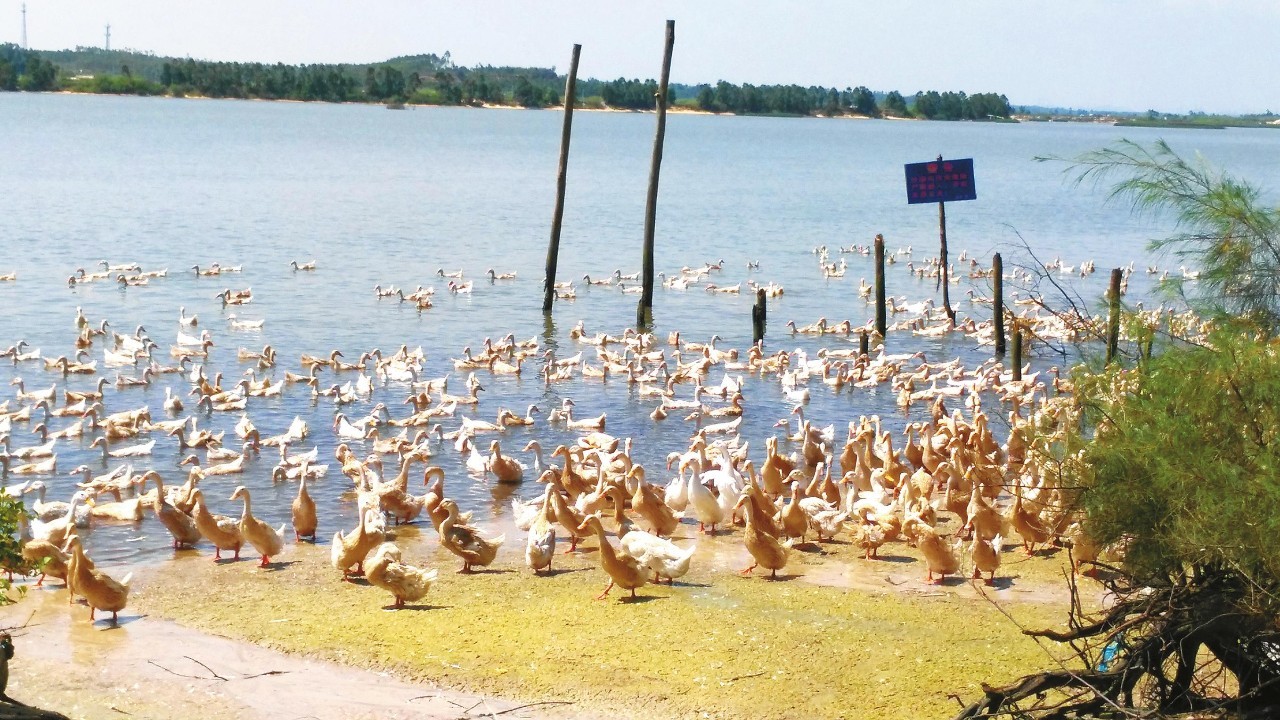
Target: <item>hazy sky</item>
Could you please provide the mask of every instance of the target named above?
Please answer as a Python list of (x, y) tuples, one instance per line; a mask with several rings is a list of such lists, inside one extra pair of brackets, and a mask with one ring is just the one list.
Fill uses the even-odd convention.
[[(102, 44), (105, 22), (112, 24), (112, 47), (207, 59), (300, 62), (361, 62), (408, 54), (451, 51), (454, 62), (567, 67), (571, 44), (583, 44), (580, 75), (604, 78), (658, 76), (664, 19), (677, 20), (672, 79), (680, 82), (791, 83), (913, 92), (927, 89), (1004, 92), (1012, 103), (1132, 110), (1255, 112), (1280, 108), (1280, 0), (865, 0), (773, 2), (738, 0), (546, 0), (531, 2), (368, 0), (359, 3), (328, 0), (27, 0), (29, 45), (36, 50)], [(19, 41), (20, 0), (0, 0), (0, 41)]]

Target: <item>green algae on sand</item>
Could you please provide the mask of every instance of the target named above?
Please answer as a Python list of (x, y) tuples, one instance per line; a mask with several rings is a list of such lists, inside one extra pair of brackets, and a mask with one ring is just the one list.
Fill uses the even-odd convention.
[[(554, 576), (535, 577), (503, 555), (494, 570), (473, 575), (454, 575), (452, 557), (437, 553), (424, 562), (441, 568), (441, 578), (419, 606), (389, 613), (390, 595), (361, 583), (342, 583), (324, 560), (324, 549), (300, 545), (280, 570), (260, 571), (247, 562), (218, 566), (190, 558), (152, 571), (133, 601), (138, 609), (196, 627), (284, 650), (393, 672), (412, 679), (529, 701), (570, 700), (578, 711), (624, 712), (643, 706), (650, 717), (894, 717), (941, 717), (956, 709), (948, 693), (978, 694), (978, 682), (1012, 680), (1013, 668), (1035, 668), (1051, 659), (986, 599), (945, 591), (925, 593), (824, 586), (794, 579), (776, 582), (724, 572), (696, 571), (674, 587), (646, 586), (635, 600), (592, 601), (605, 581), (592, 550), (558, 561)], [(1064, 601), (1006, 603), (1004, 609), (1025, 626), (1054, 627), (1064, 616)]]

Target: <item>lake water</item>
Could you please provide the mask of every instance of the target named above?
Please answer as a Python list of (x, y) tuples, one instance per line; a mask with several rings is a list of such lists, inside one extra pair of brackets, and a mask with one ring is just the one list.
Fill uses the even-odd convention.
[[(156, 99), (0, 93), (1, 166), (7, 183), (0, 209), (0, 272), (17, 271), (18, 282), (0, 284), (0, 346), (24, 339), (48, 357), (73, 354), (75, 307), (125, 333), (141, 323), (166, 353), (175, 338), (179, 305), (198, 315), (217, 343), (208, 366), (234, 382), (250, 365), (236, 362), (235, 348), (271, 344), (280, 352), (276, 375), (298, 370), (298, 355), (341, 349), (349, 360), (371, 348), (424, 347), (427, 378), (445, 375), (464, 346), (505, 335), (537, 336), (566, 356), (578, 351), (566, 333), (580, 319), (590, 332), (618, 334), (634, 320), (636, 296), (579, 283), (578, 300), (558, 302), (554, 323), (545, 326), (540, 310), (542, 265), (549, 231), (561, 120), (560, 112), (421, 108), (392, 113), (379, 106)], [(1083, 124), (990, 124), (715, 117), (676, 114), (669, 116), (657, 227), (657, 270), (668, 272), (725, 259), (720, 285), (749, 279), (784, 284), (786, 295), (770, 302), (769, 350), (842, 344), (786, 335), (785, 321), (866, 320), (871, 310), (857, 295), (858, 278), (873, 276), (868, 258), (835, 250), (883, 234), (891, 251), (911, 246), (918, 262), (937, 250), (937, 209), (905, 204), (902, 164), (937, 157), (975, 157), (978, 200), (948, 206), (948, 235), (953, 260), (966, 250), (986, 264), (1000, 250), (1007, 265), (1029, 261), (1022, 239), (1044, 260), (1095, 261), (1100, 272), (1077, 285), (1091, 303), (1100, 298), (1108, 268), (1137, 262), (1131, 295), (1145, 292), (1149, 261), (1177, 271), (1177, 259), (1148, 259), (1143, 246), (1173, 229), (1159, 218), (1138, 218), (1097, 189), (1064, 182), (1061, 164), (1033, 162), (1035, 155), (1073, 156), (1123, 138), (1147, 142), (1163, 137), (1181, 154), (1200, 152), (1215, 165), (1273, 188), (1280, 132), (1123, 129)], [(645, 192), (654, 125), (652, 114), (576, 113), (560, 261), (560, 280), (639, 271)], [(609, 433), (636, 439), (635, 457), (662, 483), (661, 458), (687, 445), (692, 423), (648, 420), (654, 401), (640, 400), (625, 382), (572, 381), (545, 388), (529, 366), (523, 378), (480, 376), (487, 389), (476, 415), (492, 421), (499, 406), (521, 411), (534, 401), (546, 410), (572, 395), (580, 417), (607, 411)], [(654, 313), (659, 337), (676, 328), (693, 341), (720, 334), (723, 348), (749, 345), (751, 298), (656, 289)], [(324, 461), (333, 462), (332, 403), (291, 387), (281, 399), (251, 401), (249, 414), (265, 436), (283, 432), (295, 414), (308, 420)], [(91, 553), (105, 563), (159, 560), (172, 555), (164, 529), (149, 515), (141, 525), (101, 525), (86, 533)], [(204, 481), (214, 512), (239, 513), (225, 498), (239, 482), (254, 490), (256, 513), (274, 522), (287, 521), (293, 485), (270, 485), (271, 449), (243, 475)], [(892, 392), (835, 392), (814, 382), (808, 416), (820, 426), (878, 413), (896, 430), (912, 418), (897, 410)], [(501, 521), (508, 511), (447, 446), (433, 461), (447, 469), (449, 493), (483, 520)], [(106, 282), (67, 288), (67, 275), (104, 259), (170, 269), (169, 277), (126, 291)], [(749, 382), (743, 435), (757, 449), (790, 407), (775, 382)], [(313, 491), (321, 510), (321, 537), (353, 525), (354, 503), (338, 496), (351, 485), (335, 468)], [(928, 341), (897, 334), (887, 341), (890, 352), (924, 350), (931, 359), (981, 360), (987, 353), (961, 337)], [(159, 420), (165, 384), (184, 395), (188, 385), (168, 376), (148, 389), (109, 390), (108, 412), (149, 405)], [(231, 333), (215, 292), (252, 286), (255, 302), (232, 312), (267, 321), (262, 334)], [(66, 498), (74, 488), (65, 472), (85, 461), (101, 473), (97, 450), (63, 439), (50, 497)], [(373, 285), (436, 286), (436, 307), (426, 312), (374, 297)], [(575, 436), (545, 424), (506, 432), (503, 449), (513, 454), (534, 437), (549, 449)], [(932, 294), (933, 284), (910, 276), (904, 259), (889, 270), (889, 292), (917, 301)], [(154, 456), (134, 465), (159, 469), (170, 483), (183, 480), (176, 441), (161, 437)], [(0, 382), (22, 376), (30, 389), (64, 381), (32, 364), (0, 367)], [(824, 281), (812, 249), (822, 244), (850, 263), (846, 278)], [(405, 387), (393, 384), (345, 412), (356, 417), (381, 400), (402, 416)], [(463, 270), (477, 282), (473, 296), (449, 296), (436, 269)], [(243, 274), (199, 279), (189, 268), (216, 262), (244, 266)], [(961, 313), (984, 319), (990, 311), (963, 301), (967, 280), (953, 294)], [(231, 429), (235, 413), (200, 419), (202, 428)], [(489, 285), (485, 270), (518, 271), (519, 280)], [(288, 261), (314, 259), (316, 273), (292, 273)], [(35, 443), (24, 425), (15, 427), (14, 447)], [(92, 377), (71, 377), (68, 387), (92, 386)]]

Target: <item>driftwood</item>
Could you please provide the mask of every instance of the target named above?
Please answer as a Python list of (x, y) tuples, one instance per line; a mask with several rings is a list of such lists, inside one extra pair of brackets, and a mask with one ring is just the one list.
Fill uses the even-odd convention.
[[(1280, 634), (1274, 631), (1270, 613), (1248, 601), (1258, 596), (1257, 588), (1248, 586), (1240, 575), (1225, 568), (1199, 568), (1160, 587), (1140, 586), (1111, 567), (1112, 577), (1104, 582), (1116, 600), (1100, 617), (1086, 618), (1074, 601), (1068, 631), (1023, 630), (1024, 634), (1042, 640), (1071, 645), (1078, 662), (1026, 676), (1004, 687), (982, 686), (983, 698), (963, 708), (955, 720), (1002, 717), (1047, 720), (1074, 718), (1280, 718)], [(1078, 597), (1073, 578), (1072, 597)]]

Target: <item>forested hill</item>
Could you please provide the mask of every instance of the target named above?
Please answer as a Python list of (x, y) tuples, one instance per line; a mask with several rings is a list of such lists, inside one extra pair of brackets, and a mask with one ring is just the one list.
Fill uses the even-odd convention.
[[(13, 44), (0, 45), (0, 90), (65, 90), (74, 92), (324, 101), (459, 105), (489, 104), (540, 107), (560, 105), (565, 78), (553, 68), (475, 66), (470, 68), (454, 65), (449, 53), (405, 56), (374, 63), (296, 65), (220, 62), (168, 57), (132, 51), (89, 48), (55, 51), (26, 51)], [(737, 85), (721, 81), (713, 85), (672, 84), (670, 103), (689, 109), (716, 112), (809, 116), (865, 115), (947, 120), (1008, 118), (1013, 111), (1004, 95), (928, 91), (905, 96), (896, 91), (874, 92), (862, 86), (844, 88), (790, 85)], [(652, 110), (657, 87), (656, 80), (579, 78), (577, 86), (578, 107)]]

